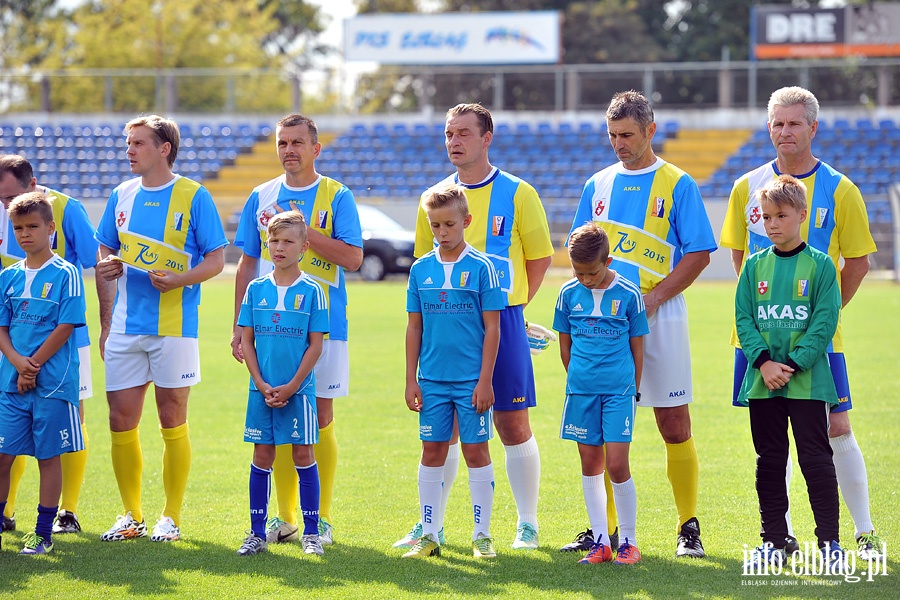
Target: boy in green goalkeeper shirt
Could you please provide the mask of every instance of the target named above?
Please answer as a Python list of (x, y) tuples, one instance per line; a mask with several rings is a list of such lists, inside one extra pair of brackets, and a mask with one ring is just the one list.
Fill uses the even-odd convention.
[(816, 526), (815, 531), (825, 564), (845, 564), (846, 556), (839, 544), (839, 505), (837, 483), (828, 436), (828, 410), (839, 402), (826, 355), (838, 323), (841, 301), (834, 265), (828, 256), (804, 243), (799, 229), (807, 217), (805, 185), (789, 175), (781, 175), (759, 191), (759, 198), (766, 234), (775, 245), (750, 257), (740, 275), (735, 302), (736, 328), (748, 365), (738, 400), (749, 403), (751, 433), (757, 456), (756, 478), (763, 544), (750, 554), (747, 566), (759, 570), (784, 563), (788, 500), (785, 475), (789, 444), (787, 431), (790, 420)]

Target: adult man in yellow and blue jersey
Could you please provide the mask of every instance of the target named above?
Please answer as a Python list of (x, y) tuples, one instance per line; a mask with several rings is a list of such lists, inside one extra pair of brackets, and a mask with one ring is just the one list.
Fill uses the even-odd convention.
[(147, 536), (141, 505), (142, 454), (138, 430), (148, 383), (154, 382), (156, 404), (164, 445), (162, 478), (167, 502), (150, 536), (151, 541), (168, 542), (179, 540), (181, 509), (191, 462), (191, 446), (188, 433), (187, 412), (190, 387), (199, 383), (198, 314), (201, 283), (223, 271), (226, 240), (218, 212), (208, 191), (201, 184), (172, 173), (181, 135), (176, 122), (154, 115), (134, 119), (126, 125), (127, 158), (136, 177), (121, 184), (111, 194), (97, 230), (101, 258), (96, 267), (98, 277), (117, 287), (116, 302), (100, 304), (101, 333), (100, 348), (106, 367), (106, 385), (109, 407), (113, 466), (125, 511), (100, 539), (107, 542)]
[[(332, 508), (338, 453), (334, 416), (334, 399), (349, 395), (349, 368), (347, 294), (344, 270), (356, 271), (362, 263), (362, 232), (354, 196), (344, 184), (316, 172), (315, 163), (321, 149), (316, 122), (302, 115), (291, 113), (276, 123), (276, 150), (285, 173), (254, 188), (244, 207), (234, 242), (243, 252), (238, 265), (235, 284), (235, 326), (231, 344), (233, 356), (239, 361), (243, 361), (237, 320), (245, 291), (252, 280), (273, 271), (267, 244), (267, 225), (270, 218), (279, 212), (294, 210), (302, 213), (308, 225), (309, 248), (300, 261), (301, 269), (321, 284), (327, 298), (330, 330), (324, 341), (322, 354), (315, 367), (319, 441), (314, 447), (320, 482), (319, 535), (322, 544), (331, 545), (334, 539)], [(297, 539), (298, 478), (291, 455), (291, 445), (277, 446), (273, 470), (279, 513), (267, 523), (267, 541), (278, 543)]]
[(611, 246), (612, 268), (640, 287), (643, 294), (650, 330), (644, 341), (644, 365), (639, 389), (641, 396), (639, 406), (653, 407), (658, 429), (666, 445), (667, 473), (673, 492), (678, 518), (677, 556), (705, 557), (696, 513), (699, 484), (699, 465), (691, 429), (689, 403), (693, 401), (687, 307), (682, 293), (699, 275), (709, 262), (709, 254), (716, 249), (715, 239), (697, 185), (687, 173), (656, 156), (652, 148), (652, 139), (657, 129), (649, 101), (638, 92), (628, 91), (615, 94), (606, 113), (609, 140), (620, 162), (599, 171), (586, 182), (573, 223), (573, 230), (592, 220), (607, 232)]
[[(39, 191), (45, 194), (53, 208), (54, 222), (59, 224), (49, 245), (55, 253), (81, 270), (93, 268), (97, 261), (98, 244), (94, 236), (95, 230), (83, 206), (79, 201), (64, 194), (37, 184), (32, 165), (26, 158), (18, 155), (0, 156), (0, 199), (6, 208), (15, 197), (28, 192)], [(82, 528), (77, 517), (78, 503), (87, 463), (88, 451), (88, 438), (84, 422), (84, 400), (92, 396), (90, 340), (87, 327), (78, 327), (73, 333), (79, 353), (79, 394), (80, 416), (84, 450), (63, 454), (61, 458), (63, 481), (60, 509), (53, 527), (54, 534), (79, 532)], [(0, 212), (0, 260), (4, 268), (24, 258), (25, 254), (16, 241), (6, 210)], [(25, 456), (19, 456), (12, 466), (9, 496), (3, 519), (3, 529), (15, 529), (15, 502), (19, 483), (26, 466)], [(108, 286), (98, 284), (98, 294), (108, 292)], [(111, 293), (107, 301), (113, 300)]]
[[(533, 369), (529, 350), (532, 339), (536, 352), (546, 346), (549, 336), (555, 336), (539, 325), (527, 325), (524, 316), (524, 308), (537, 292), (551, 263), (553, 251), (546, 214), (537, 192), (530, 184), (491, 165), (488, 154), (493, 135), (493, 121), (490, 111), (479, 104), (459, 104), (446, 112), (445, 143), (449, 159), (457, 171), (438, 184), (455, 183), (465, 187), (472, 221), (465, 234), (466, 242), (489, 257), (496, 269), (509, 306), (501, 312), (501, 338), (493, 379), (495, 397), (494, 424), (506, 453), (506, 469), (517, 508), (517, 533), (512, 548), (526, 550), (538, 548), (538, 526), (537, 511), (540, 477), (540, 460), (539, 449), (530, 426), (528, 409), (536, 405)], [(434, 248), (435, 240), (426, 212), (420, 202), (416, 227), (415, 256), (420, 257)], [(441, 510), (445, 508), (458, 469), (460, 452), (458, 435), (454, 435), (443, 471), (444, 483)], [(421, 523), (417, 523), (406, 536), (395, 543), (394, 547), (410, 547), (421, 534)]]
[[(869, 268), (868, 256), (877, 250), (870, 232), (865, 204), (858, 188), (850, 179), (813, 155), (811, 144), (818, 130), (818, 100), (810, 91), (800, 87), (784, 87), (773, 92), (768, 103), (768, 128), (777, 158), (749, 172), (736, 181), (732, 190), (720, 240), (722, 246), (730, 248), (734, 272), (739, 275), (746, 257), (772, 245), (765, 233), (757, 191), (780, 174), (790, 174), (803, 182), (807, 190), (808, 218), (801, 228), (802, 237), (809, 245), (829, 255), (838, 271), (838, 283), (841, 289), (842, 306), (846, 306), (854, 296)], [(829, 413), (829, 436), (839, 487), (853, 519), (859, 554), (862, 559), (875, 558), (881, 553), (882, 543), (875, 533), (871, 518), (866, 467), (861, 451), (851, 428), (849, 414), (852, 404), (843, 348), (842, 329), (840, 323), (827, 355), (840, 401)], [(746, 368), (746, 360), (733, 330), (732, 343), (735, 347), (734, 395), (736, 399)], [(788, 482), (790, 478), (790, 461), (788, 461)]]

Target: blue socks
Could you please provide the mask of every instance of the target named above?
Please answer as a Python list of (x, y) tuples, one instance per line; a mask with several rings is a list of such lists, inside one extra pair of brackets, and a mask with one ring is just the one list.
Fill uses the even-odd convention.
[(53, 521), (57, 514), (58, 510), (58, 506), (52, 507), (45, 507), (39, 504), (37, 508), (38, 514), (35, 530), (35, 534), (49, 542), (51, 541)]
[(320, 486), (317, 463), (314, 463), (307, 467), (295, 467), (299, 477), (299, 484), (300, 506), (304, 524), (304, 530), (303, 535), (318, 534), (319, 511), (320, 499)]
[(264, 539), (266, 538), (266, 525), (268, 510), (268, 506), (271, 489), (271, 469), (260, 469), (251, 463), (250, 469), (249, 488), (251, 528), (255, 535)]

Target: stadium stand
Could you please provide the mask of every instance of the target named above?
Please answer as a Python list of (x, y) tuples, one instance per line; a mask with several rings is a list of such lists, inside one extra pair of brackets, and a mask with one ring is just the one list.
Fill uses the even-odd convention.
[[(87, 122), (65, 124), (25, 125), (21, 126), (0, 120), (0, 153), (23, 153), (34, 166), (39, 183), (61, 191), (82, 200), (105, 199), (116, 185), (130, 176), (129, 164), (124, 159), (125, 141), (122, 124)], [(225, 165), (233, 164), (239, 154), (247, 152), (256, 142), (271, 135), (272, 130), (269, 125), (246, 122), (181, 125), (182, 141), (176, 163), (176, 171), (199, 181), (213, 180)]]
[[(318, 164), (322, 172), (346, 183), (360, 200), (416, 199), (423, 190), (450, 173), (443, 145), (443, 123), (356, 122), (343, 131), (320, 133), (323, 149)], [(549, 221), (567, 230), (585, 180), (602, 167), (616, 161), (607, 139), (605, 122), (538, 122), (497, 123), (490, 155), (493, 162), (533, 183), (545, 200)], [(129, 176), (121, 124), (90, 122), (18, 125), (8, 117), (0, 118), (0, 153), (24, 153), (35, 166), (40, 183), (85, 200), (106, 198), (114, 186)], [(183, 140), (175, 170), (205, 183), (217, 201), (224, 220), (240, 206), (254, 186), (280, 173), (271, 138), (271, 124), (237, 121), (182, 124)], [(850, 176), (866, 197), (871, 223), (890, 223), (891, 215), (886, 196), (889, 184), (900, 181), (900, 125), (889, 119), (836, 120), (830, 123), (822, 120), (815, 141), (816, 155)], [(735, 178), (774, 157), (767, 130), (685, 130), (675, 121), (660, 123), (655, 141), (657, 153), (692, 174), (700, 185), (705, 199), (726, 199)]]

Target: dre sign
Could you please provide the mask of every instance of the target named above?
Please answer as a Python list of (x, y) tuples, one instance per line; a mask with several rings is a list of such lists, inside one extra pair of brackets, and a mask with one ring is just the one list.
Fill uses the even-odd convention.
[(839, 43), (843, 33), (843, 26), (841, 22), (839, 30), (839, 14), (835, 11), (821, 11), (814, 13), (795, 12), (788, 14), (781, 13), (767, 14), (765, 18), (765, 42), (770, 44), (827, 43)]

